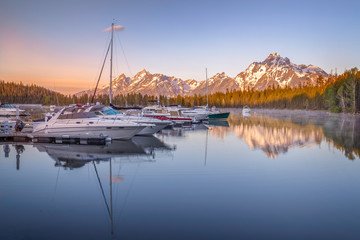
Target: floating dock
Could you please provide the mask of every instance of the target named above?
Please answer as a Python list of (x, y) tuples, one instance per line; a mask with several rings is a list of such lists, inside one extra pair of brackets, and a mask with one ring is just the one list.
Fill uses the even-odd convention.
[(34, 137), (29, 134), (21, 133), (7, 133), (9, 134), (0, 133), (0, 142), (31, 142), (33, 138)]
[(68, 144), (101, 145), (105, 144), (112, 140), (106, 136), (99, 136), (77, 135), (73, 136), (67, 135), (53, 135), (49, 134), (39, 135), (34, 135), (26, 133), (10, 133), (6, 134), (2, 133), (0, 135), (0, 142), (24, 142), (45, 143), (49, 143)]

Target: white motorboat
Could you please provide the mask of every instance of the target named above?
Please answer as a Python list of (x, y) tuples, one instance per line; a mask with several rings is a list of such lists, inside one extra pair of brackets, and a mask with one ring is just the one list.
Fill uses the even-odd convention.
[(19, 116), (25, 116), (27, 115), (25, 111), (17, 108), (10, 104), (5, 103), (1, 103), (3, 104), (0, 104), (0, 116), (16, 116), (18, 110)]
[(85, 112), (93, 112), (101, 118), (109, 119), (113, 120), (116, 119), (125, 121), (134, 122), (140, 124), (147, 124), (148, 126), (146, 127), (138, 133), (135, 135), (151, 135), (158, 132), (172, 123), (171, 121), (165, 120), (161, 120), (153, 118), (138, 116), (133, 116), (122, 114), (108, 106), (100, 105), (96, 105), (90, 107), (85, 110)]
[(94, 113), (90, 112), (85, 112), (81, 109), (71, 107), (62, 109), (47, 122), (38, 123), (33, 129), (33, 134), (45, 136), (48, 135), (62, 137), (60, 136), (78, 137), (82, 136), (93, 137), (106, 136), (112, 138), (110, 139), (126, 140), (130, 139), (146, 127), (147, 125), (130, 122), (114, 119), (115, 120), (100, 118)]
[(248, 106), (244, 106), (242, 112), (243, 115), (249, 115), (251, 110)]
[(199, 122), (207, 119), (209, 114), (211, 114), (211, 111), (208, 110), (206, 106), (196, 106), (198, 107), (190, 108), (181, 108), (181, 110), (180, 110), (183, 116), (195, 118), (194, 119)]

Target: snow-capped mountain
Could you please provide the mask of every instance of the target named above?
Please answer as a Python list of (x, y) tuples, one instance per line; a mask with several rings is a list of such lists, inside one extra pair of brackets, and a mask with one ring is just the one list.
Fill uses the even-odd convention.
[(167, 76), (162, 74), (152, 74), (144, 69), (135, 75), (132, 79), (127, 92), (130, 93), (139, 93), (151, 95), (159, 95), (174, 96), (187, 94), (190, 87), (184, 81), (179, 78)]
[(301, 84), (309, 83), (310, 84), (315, 84), (317, 79), (321, 75), (325, 77), (327, 76), (327, 73), (319, 67), (312, 65), (297, 65), (293, 63), (287, 58), (283, 58), (277, 53), (273, 53), (268, 56), (263, 62), (255, 62), (251, 64), (244, 72), (242, 72), (235, 77), (236, 82), (242, 90), (250, 88), (256, 90), (262, 90), (272, 86), (288, 87), (295, 87)]
[[(208, 93), (223, 92), (224, 92), (228, 89), (229, 90), (239, 90), (239, 86), (235, 81), (234, 79), (228, 76), (223, 72), (222, 73), (218, 73), (216, 74), (212, 77), (208, 79)], [(198, 85), (192, 92), (192, 94), (198, 94), (205, 95), (206, 93), (206, 81), (201, 81)]]
[[(224, 72), (215, 74), (214, 76), (208, 79), (208, 93), (222, 92), (234, 90), (244, 90), (248, 89), (261, 90), (274, 86), (287, 87), (295, 87), (301, 84), (315, 84), (319, 76), (328, 77), (327, 73), (319, 67), (312, 65), (297, 65), (293, 63), (287, 58), (283, 58), (277, 53), (272, 53), (264, 61), (252, 63), (245, 71), (240, 73), (234, 78), (227, 76)], [(168, 76), (161, 74), (152, 74), (144, 69), (131, 78), (123, 74), (113, 80), (113, 95), (132, 93), (138, 93), (157, 96), (162, 95), (173, 97), (180, 95), (206, 94), (206, 81), (184, 80), (172, 76)], [(97, 94), (109, 94), (109, 84), (98, 89)], [(87, 90), (76, 94), (78, 96), (85, 94), (92, 94), (94, 90)]]
[[(138, 93), (157, 96), (162, 95), (174, 97), (178, 95), (188, 95), (191, 90), (196, 86), (195, 80), (190, 80), (184, 81), (179, 78), (172, 76), (168, 76), (161, 74), (152, 74), (144, 69), (139, 72), (132, 78), (127, 77), (123, 74), (113, 80), (112, 85), (112, 90), (114, 95), (123, 94), (134, 93)], [(109, 84), (104, 85), (106, 86), (101, 87), (97, 90), (97, 94), (109, 94)], [(93, 94), (94, 89), (77, 93), (76, 95), (80, 96), (86, 93), (89, 94)]]
[(192, 79), (188, 80), (185, 80), (185, 83), (191, 88), (187, 89), (190, 91), (193, 90), (199, 86), (200, 84), (200, 82)]

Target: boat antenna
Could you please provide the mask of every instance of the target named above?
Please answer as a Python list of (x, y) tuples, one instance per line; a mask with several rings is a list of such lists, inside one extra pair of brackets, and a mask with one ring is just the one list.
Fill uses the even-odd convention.
[(56, 91), (56, 95), (57, 105), (60, 106), (58, 97), (58, 93)]
[(207, 71), (207, 67), (206, 69), (206, 89), (207, 103), (206, 107), (208, 108), (208, 82)]
[(111, 49), (110, 66), (110, 81), (109, 98), (109, 103), (112, 104), (112, 72), (113, 56), (113, 37), (114, 27), (114, 23), (113, 21), (111, 28)]
[(56, 98), (57, 104), (57, 106), (60, 106), (58, 96), (58, 94), (55, 87), (55, 80), (54, 82), (54, 90)]

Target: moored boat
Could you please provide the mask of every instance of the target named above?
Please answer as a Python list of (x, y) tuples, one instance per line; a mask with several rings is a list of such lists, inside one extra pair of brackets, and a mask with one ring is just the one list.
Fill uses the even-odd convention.
[(155, 118), (161, 120), (169, 120), (175, 123), (180, 125), (185, 124), (189, 124), (197, 122), (197, 120), (192, 117), (184, 116), (182, 115), (180, 110), (176, 107), (167, 107), (153, 106), (149, 106), (151, 107), (146, 107), (143, 109), (143, 113), (142, 113), (144, 117), (150, 117)]
[(98, 117), (95, 113), (89, 112), (84, 112), (79, 109), (73, 108), (64, 108), (47, 122), (43, 122), (36, 125), (33, 130), (33, 135), (47, 136), (48, 135), (61, 137), (65, 135), (70, 138), (74, 137), (85, 136), (91, 137), (106, 136), (112, 139), (125, 140), (130, 139), (146, 127), (147, 125), (117, 120), (103, 119)]
[(250, 114), (251, 109), (247, 106), (246, 105), (243, 107), (242, 114), (245, 115), (246, 115)]
[(146, 127), (138, 133), (135, 135), (151, 135), (157, 132), (158, 132), (167, 126), (171, 124), (171, 121), (167, 120), (160, 120), (153, 118), (137, 116), (130, 116), (123, 114), (120, 113), (116, 111), (111, 107), (102, 105), (94, 105), (96, 106), (91, 106), (86, 109), (85, 112), (93, 112), (101, 118), (114, 120), (115, 119), (126, 121), (128, 121), (140, 124), (147, 124), (148, 126)]
[(183, 116), (194, 118), (196, 121), (200, 122), (207, 119), (208, 115), (212, 113), (206, 108), (208, 107), (205, 106), (196, 106), (198, 107), (190, 108), (181, 108), (181, 112)]
[(19, 116), (25, 116), (27, 115), (25, 111), (21, 109), (19, 109), (10, 104), (6, 103), (2, 103), (1, 105), (0, 103), (0, 116), (16, 116), (18, 111)]
[(228, 117), (230, 113), (230, 112), (219, 112), (217, 113), (209, 114), (208, 117), (209, 120), (226, 120)]

